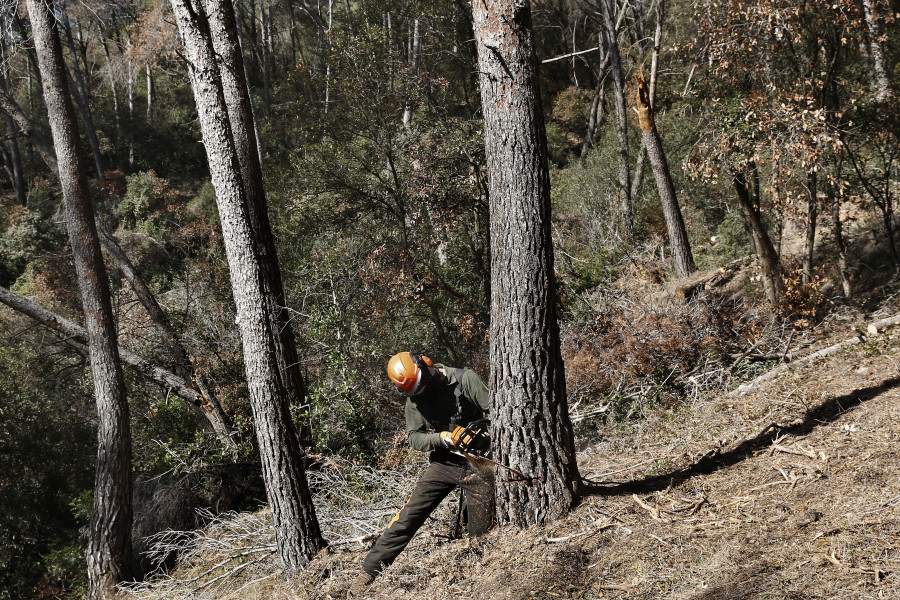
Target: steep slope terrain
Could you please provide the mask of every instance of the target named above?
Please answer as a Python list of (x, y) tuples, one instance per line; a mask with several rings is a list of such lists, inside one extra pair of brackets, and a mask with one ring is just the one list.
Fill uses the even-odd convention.
[[(525, 531), (496, 531), (480, 540), (443, 541), (444, 524), (434, 523), (366, 594), (372, 598), (682, 598), (686, 599), (791, 598), (898, 598), (900, 589), (900, 332), (890, 332), (830, 358), (797, 368), (746, 393), (699, 402), (673, 413), (661, 411), (641, 426), (615, 429), (580, 455), (584, 477), (596, 483), (579, 507), (564, 521)], [(365, 553), (361, 550), (336, 552), (313, 563), (294, 593), (299, 599), (336, 598)]]

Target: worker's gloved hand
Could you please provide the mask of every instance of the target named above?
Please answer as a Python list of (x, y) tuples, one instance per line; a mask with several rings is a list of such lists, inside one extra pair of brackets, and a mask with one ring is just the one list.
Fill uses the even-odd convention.
[[(461, 426), (456, 426), (452, 432), (448, 431), (444, 431), (440, 433), (441, 442), (442, 442), (444, 446), (450, 448), (455, 447), (459, 444), (466, 429)], [(469, 435), (466, 438), (463, 442), (468, 442)]]

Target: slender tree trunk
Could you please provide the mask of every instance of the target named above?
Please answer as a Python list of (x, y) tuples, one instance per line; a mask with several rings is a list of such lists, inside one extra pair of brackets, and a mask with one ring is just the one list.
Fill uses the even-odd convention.
[(609, 53), (607, 52), (598, 70), (597, 84), (592, 102), (586, 133), (582, 144), (581, 155), (582, 159), (586, 158), (588, 150), (592, 147), (597, 130), (601, 128), (605, 123), (604, 103), (606, 91), (606, 84), (609, 61)]
[(287, 576), (295, 575), (324, 545), (306, 480), (301, 451), (289, 411), (287, 385), (280, 368), (277, 350), (279, 334), (271, 325), (279, 318), (271, 313), (272, 301), (267, 296), (266, 270), (262, 265), (264, 251), (252, 227), (252, 210), (248, 201), (223, 90), (208, 20), (203, 6), (186, 0), (172, 0), (173, 10), (182, 36), (214, 188), (216, 193), (244, 352), (245, 368), (268, 498), (272, 511), (278, 549)]
[(878, 206), (882, 213), (882, 219), (894, 268), (895, 274), (900, 274), (900, 257), (896, 246), (894, 233), (892, 204), (889, 198), (886, 203)]
[(807, 200), (807, 225), (806, 234), (802, 264), (802, 284), (809, 284), (813, 278), (813, 266), (818, 209), (817, 196), (817, 175), (815, 171), (809, 171), (807, 179)]
[(145, 65), (146, 84), (147, 94), (146, 119), (148, 123), (152, 123), (152, 113), (155, 93), (154, 82), (150, 63), (148, 61)]
[(650, 98), (649, 89), (641, 72), (636, 78), (638, 92), (636, 98), (640, 127), (644, 146), (651, 164), (662, 206), (675, 265), (676, 275), (680, 278), (686, 277), (696, 270), (686, 229), (660, 137), (656, 128)]
[(490, 340), (493, 450), (497, 460), (531, 477), (525, 481), (505, 470), (499, 472), (496, 484), (498, 521), (502, 524), (534, 525), (565, 515), (576, 498), (579, 477), (566, 398), (564, 369), (560, 353), (559, 329), (555, 310), (556, 296), (552, 239), (550, 232), (550, 195), (547, 149), (529, 3), (506, 0), (476, 0), (472, 2), (485, 127), (485, 143), (489, 184), (491, 236), (491, 313)]
[(17, 137), (18, 133), (15, 123), (10, 115), (5, 115), (6, 126), (9, 137), (9, 173), (16, 195), (17, 202), (23, 207), (27, 206), (27, 192)]
[(69, 80), (70, 90), (82, 115), (88, 141), (91, 148), (97, 172), (97, 177), (101, 182), (104, 178), (105, 168), (104, 163), (90, 105), (89, 92), (81, 71), (80, 62), (66, 11), (65, 4), (62, 4), (62, 23), (63, 23), (74, 72), (74, 79), (66, 68), (66, 74)]
[(134, 171), (134, 156), (135, 146), (134, 129), (135, 125), (134, 112), (135, 67), (132, 60), (127, 59), (125, 64), (126, 68), (126, 92), (129, 118), (128, 123), (128, 162), (130, 171)]
[(9, 142), (10, 148), (10, 159), (12, 171), (13, 182), (17, 200), (22, 207), (27, 206), (27, 189), (18, 142), (16, 136), (17, 132), (15, 128), (15, 124), (10, 116), (6, 115), (7, 130), (12, 136)]
[(147, 285), (114, 237), (98, 221), (97, 228), (100, 240), (115, 264), (122, 272), (141, 304), (160, 333), (167, 348), (171, 352), (177, 375), (187, 381), (195, 381), (202, 394), (198, 401), (189, 402), (190, 407), (196, 414), (204, 428), (216, 436), (223, 444), (232, 449), (237, 449), (231, 422), (215, 395), (209, 392), (209, 388), (202, 374), (196, 370), (182, 341)]
[(766, 297), (772, 307), (777, 308), (781, 301), (783, 284), (780, 269), (780, 261), (778, 256), (761, 220), (757, 202), (752, 195), (752, 186), (748, 184), (746, 177), (741, 172), (733, 175), (732, 182), (737, 192), (745, 222), (749, 225), (753, 243), (760, 266)]
[(874, 82), (876, 100), (883, 101), (887, 99), (891, 93), (891, 85), (887, 72), (884, 51), (880, 39), (881, 38), (878, 25), (873, 10), (872, 0), (862, 0), (865, 18), (869, 36), (868, 43), (873, 64)]
[(116, 158), (115, 162), (117, 167), (121, 165), (120, 161), (121, 157), (119, 154), (120, 148), (121, 125), (119, 111), (119, 102), (117, 85), (112, 66), (112, 57), (109, 48), (109, 43), (101, 30), (100, 37), (102, 46), (107, 63), (107, 72), (108, 84), (110, 87), (113, 104), (114, 130), (114, 146), (116, 150)]
[[(649, 99), (648, 103), (651, 111), (655, 111), (655, 100), (658, 75), (658, 69), (662, 30), (662, 26), (665, 4), (665, 0), (658, 0), (656, 8), (656, 24), (651, 57), (650, 76), (646, 94)], [(644, 168), (648, 152), (646, 142), (642, 139), (631, 187), (631, 198), (636, 197), (640, 190), (643, 179)], [(642, 25), (638, 39), (644, 40)], [(635, 12), (639, 11), (640, 6), (634, 8)]]
[[(829, 200), (832, 220), (832, 229), (838, 254), (838, 266), (842, 292), (845, 298), (850, 298), (852, 294), (852, 288), (849, 276), (847, 257), (847, 245), (843, 234), (840, 216), (840, 199), (830, 178), (826, 178), (825, 187), (826, 194)], [(835, 172), (840, 173), (840, 160)]]
[(35, 47), (44, 84), (44, 96), (60, 168), (60, 181), (66, 206), (66, 217), (85, 315), (98, 417), (98, 449), (93, 511), (91, 516), (86, 554), (90, 600), (114, 598), (116, 584), (130, 576), (131, 568), (132, 485), (129, 410), (119, 356), (108, 283), (94, 221), (86, 175), (79, 152), (80, 140), (74, 111), (70, 99), (61, 43), (51, 8), (41, 0), (26, 0), (31, 21)]
[[(408, 49), (409, 61), (411, 73), (415, 76), (418, 68), (418, 56), (420, 48), (420, 34), (419, 29), (420, 23), (420, 19), (414, 19), (413, 26), (410, 34), (411, 36)], [(402, 117), (402, 123), (405, 128), (409, 128), (412, 117), (412, 107), (408, 99), (404, 107), (404, 111)]]
[(6, 91), (0, 88), (0, 109), (14, 120), (19, 129), (32, 140), (33, 145), (40, 155), (42, 159), (51, 169), (55, 174), (59, 171), (55, 154), (51, 145), (35, 126), (33, 121), (26, 115), (24, 111)]
[(601, 9), (608, 50), (610, 57), (611, 72), (613, 76), (615, 103), (617, 122), (618, 156), (618, 199), (623, 212), (623, 218), (626, 242), (630, 244), (634, 242), (634, 231), (630, 176), (628, 159), (627, 115), (625, 92), (625, 83), (617, 37), (618, 31), (614, 20), (615, 6), (610, 4), (614, 0), (600, 0)]
[[(18, 203), (22, 206), (27, 206), (27, 187), (18, 142), (18, 131), (14, 120), (10, 114), (6, 112), (5, 117), (7, 133), (9, 137), (9, 147), (10, 151), (9, 162), (10, 177), (15, 191)], [(0, 89), (4, 94), (9, 95), (6, 74), (0, 66)], [(8, 59), (4, 49), (0, 55), (5, 63)]]

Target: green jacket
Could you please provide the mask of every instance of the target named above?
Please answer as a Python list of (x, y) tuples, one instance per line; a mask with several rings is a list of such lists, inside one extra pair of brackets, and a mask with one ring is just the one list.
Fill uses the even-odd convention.
[(477, 374), (470, 369), (464, 370), (461, 383), (457, 383), (457, 368), (438, 364), (434, 365), (446, 373), (446, 379), (439, 384), (432, 383), (421, 395), (408, 398), (405, 407), (405, 417), (409, 444), (413, 449), (421, 451), (431, 451), (441, 448), (440, 432), (450, 430), (450, 423), (457, 411), (457, 404), (454, 392), (457, 385), (461, 385), (463, 394), (460, 398), (462, 417), (458, 424), (466, 425), (472, 421), (488, 416), (490, 405), (488, 388)]

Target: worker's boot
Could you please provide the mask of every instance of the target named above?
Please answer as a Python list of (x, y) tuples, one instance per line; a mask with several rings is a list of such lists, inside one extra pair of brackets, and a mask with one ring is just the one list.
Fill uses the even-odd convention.
[(357, 577), (356, 577), (347, 590), (348, 598), (353, 598), (361, 596), (372, 583), (374, 581), (375, 577), (363, 569)]

